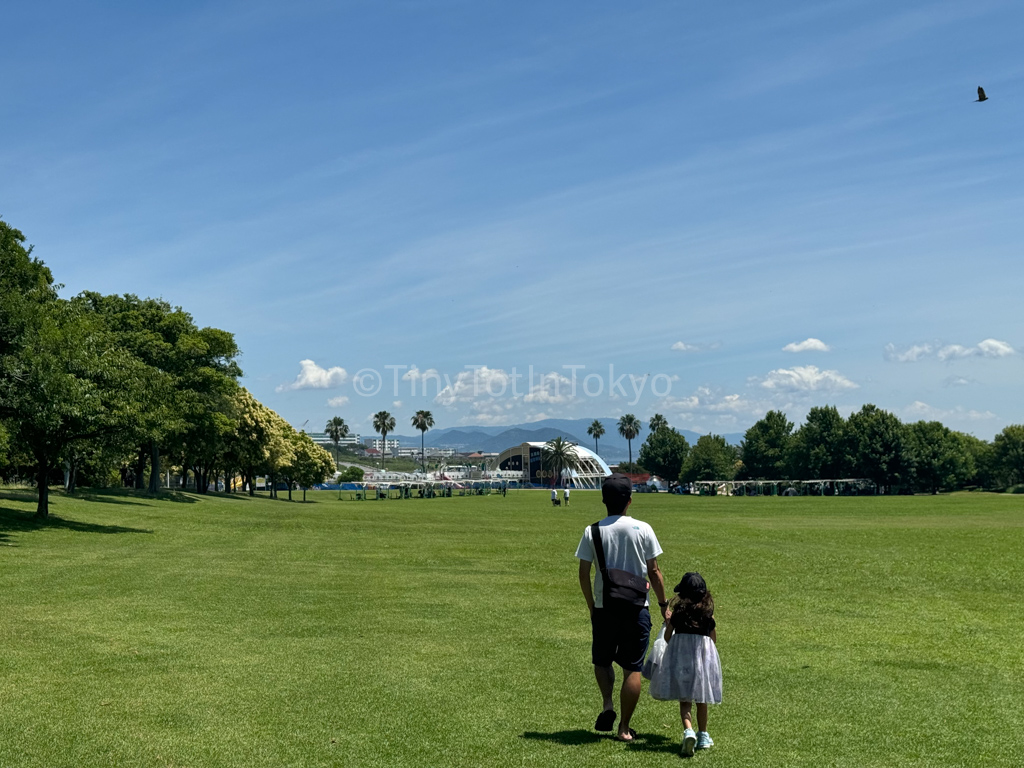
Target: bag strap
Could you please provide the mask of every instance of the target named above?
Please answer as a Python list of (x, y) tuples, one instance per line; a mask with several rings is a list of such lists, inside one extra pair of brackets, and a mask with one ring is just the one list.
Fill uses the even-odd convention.
[(602, 576), (602, 581), (603, 603), (607, 606), (610, 584), (606, 564), (602, 540), (600, 535), (599, 522), (595, 522), (591, 527), (592, 540), (599, 569)]

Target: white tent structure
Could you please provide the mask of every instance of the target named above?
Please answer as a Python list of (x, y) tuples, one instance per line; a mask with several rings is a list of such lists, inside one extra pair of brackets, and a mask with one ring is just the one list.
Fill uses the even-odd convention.
[[(550, 485), (552, 481), (548, 470), (543, 467), (542, 452), (545, 442), (525, 442), (506, 449), (499, 454), (497, 466), (502, 471), (521, 471), (523, 481), (537, 485)], [(574, 444), (572, 446), (579, 464), (577, 469), (563, 471), (563, 483), (579, 489), (599, 489), (604, 478), (611, 474), (611, 470), (600, 456), (587, 448)]]

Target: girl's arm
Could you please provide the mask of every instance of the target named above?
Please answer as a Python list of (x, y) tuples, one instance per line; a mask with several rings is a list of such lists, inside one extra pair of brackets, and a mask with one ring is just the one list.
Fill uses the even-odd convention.
[(668, 642), (672, 636), (674, 631), (674, 628), (670, 620), (671, 618), (671, 611), (668, 611), (665, 620), (664, 624), (665, 628), (664, 640)]
[(712, 629), (710, 633), (710, 637), (715, 644), (717, 645), (717, 631), (716, 629)]

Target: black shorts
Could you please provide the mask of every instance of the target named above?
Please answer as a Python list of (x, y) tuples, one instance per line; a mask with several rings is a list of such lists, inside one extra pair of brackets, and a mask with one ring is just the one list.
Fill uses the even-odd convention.
[(625, 671), (641, 671), (647, 651), (651, 627), (651, 619), (649, 611), (646, 607), (625, 605), (608, 608), (596, 608), (592, 615), (592, 661), (595, 666), (610, 667), (614, 661)]

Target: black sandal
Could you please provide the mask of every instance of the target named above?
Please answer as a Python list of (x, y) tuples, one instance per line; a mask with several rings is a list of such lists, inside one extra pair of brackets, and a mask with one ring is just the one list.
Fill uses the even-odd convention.
[(613, 730), (613, 726), (617, 715), (614, 710), (605, 710), (600, 713), (595, 723), (595, 730), (603, 732), (609, 732)]

